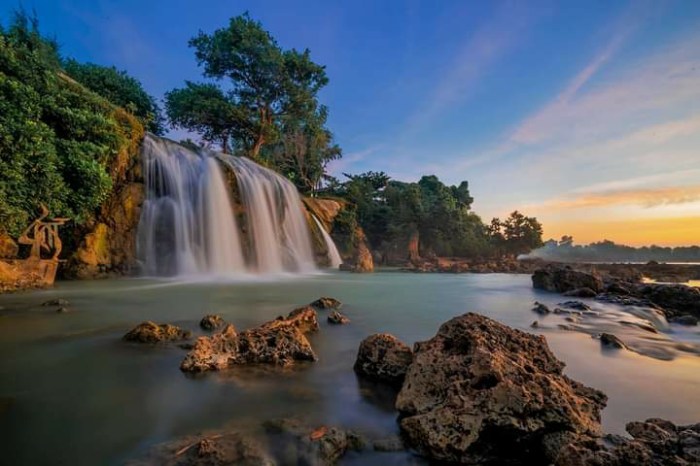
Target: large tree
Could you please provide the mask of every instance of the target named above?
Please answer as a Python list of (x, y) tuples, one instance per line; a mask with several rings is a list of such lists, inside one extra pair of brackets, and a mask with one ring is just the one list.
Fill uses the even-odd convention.
[[(201, 32), (188, 43), (194, 48), (198, 64), (203, 67), (205, 77), (215, 80), (224, 87), (188, 83), (185, 88), (172, 91), (166, 95), (168, 115), (173, 124), (200, 133), (204, 139), (221, 143), (224, 149), (231, 145), (241, 146), (250, 157), (257, 158), (264, 146), (278, 142), (285, 128), (298, 128), (298, 122), (309, 122), (317, 118), (320, 110), (316, 97), (318, 92), (328, 81), (324, 67), (312, 62), (309, 51), (283, 50), (262, 25), (245, 14), (231, 19), (228, 26), (208, 34)], [(195, 102), (204, 93), (210, 104), (204, 109)]]

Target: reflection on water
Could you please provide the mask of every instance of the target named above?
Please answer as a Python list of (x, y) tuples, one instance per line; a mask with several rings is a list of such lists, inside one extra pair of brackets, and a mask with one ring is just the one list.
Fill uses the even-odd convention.
[[(659, 334), (633, 324), (649, 320), (650, 315), (625, 313), (620, 307), (587, 301), (598, 315), (572, 323), (563, 314), (541, 317), (530, 310), (535, 299), (555, 308), (562, 297), (531, 289), (529, 276), (497, 275), (462, 275), (381, 273), (360, 275), (338, 273), (263, 283), (197, 283), (130, 280), (61, 283), (55, 290), (0, 296), (0, 435), (5, 440), (4, 459), (10, 464), (119, 464), (160, 442), (201, 430), (258, 425), (261, 420), (288, 416), (355, 429), (382, 437), (396, 431), (391, 395), (359, 382), (351, 369), (360, 340), (372, 332), (389, 332), (410, 343), (433, 336), (441, 322), (468, 311), (477, 311), (522, 330), (531, 331), (530, 323), (537, 319), (555, 354), (567, 363), (567, 374), (607, 393), (610, 399), (603, 421), (607, 431), (622, 433), (626, 421), (651, 417), (664, 417), (681, 424), (700, 421), (700, 359), (688, 350), (700, 342), (696, 328), (667, 327), (661, 322), (653, 322)], [(254, 326), (325, 294), (344, 301), (343, 311), (353, 322), (346, 326), (328, 326), (321, 311), (321, 331), (310, 338), (320, 361), (279, 372), (250, 367), (191, 379), (177, 369), (185, 351), (175, 348), (153, 348), (122, 343), (119, 338), (137, 323), (145, 319), (174, 323), (199, 334), (198, 321), (206, 313), (218, 313), (238, 328)], [(631, 352), (604, 350), (591, 335), (603, 328), (621, 337), (633, 350), (650, 346), (673, 356), (667, 362)], [(71, 312), (62, 315), (38, 304), (55, 297), (69, 299)], [(581, 326), (573, 331), (559, 329), (559, 322)], [(377, 462), (391, 464), (397, 456), (378, 456)], [(376, 462), (365, 458), (356, 464)]]

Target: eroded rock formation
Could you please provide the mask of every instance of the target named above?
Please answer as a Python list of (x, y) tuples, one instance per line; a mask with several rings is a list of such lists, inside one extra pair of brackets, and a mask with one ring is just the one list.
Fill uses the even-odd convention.
[(191, 332), (170, 324), (160, 324), (150, 321), (146, 321), (141, 323), (124, 335), (123, 339), (127, 341), (143, 343), (161, 343), (173, 341), (181, 341), (191, 338)]
[(403, 382), (408, 368), (412, 361), (413, 355), (410, 347), (392, 335), (388, 334), (375, 334), (366, 338), (361, 342), (354, 367), (355, 372), (370, 379), (387, 383), (399, 387)]

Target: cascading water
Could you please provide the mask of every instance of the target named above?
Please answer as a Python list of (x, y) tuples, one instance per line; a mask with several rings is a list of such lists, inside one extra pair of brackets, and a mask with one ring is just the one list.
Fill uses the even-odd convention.
[(331, 268), (338, 268), (343, 262), (339, 252), (329, 233), (325, 229), (319, 219), (314, 215), (313, 218), (321, 233), (325, 243), (327, 250)]
[[(147, 195), (142, 210), (138, 231), (137, 251), (148, 275), (169, 275), (257, 273), (310, 272), (315, 270), (310, 234), (300, 196), (292, 183), (280, 175), (245, 158), (206, 150), (194, 151), (178, 144), (149, 134), (144, 140), (142, 152)], [(242, 241), (221, 162), (234, 172), (239, 195), (244, 211), (244, 232), (246, 241)]]

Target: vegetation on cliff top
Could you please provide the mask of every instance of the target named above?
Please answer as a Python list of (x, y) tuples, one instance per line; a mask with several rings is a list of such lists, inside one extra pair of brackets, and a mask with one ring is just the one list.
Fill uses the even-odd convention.
[[(70, 217), (79, 224), (85, 222), (107, 198), (113, 186), (113, 180), (123, 172), (122, 164), (143, 134), (142, 125), (132, 114), (84, 87), (65, 72), (56, 42), (41, 36), (36, 19), (20, 11), (6, 28), (0, 27), (0, 229), (15, 236), (34, 218), (39, 203), (45, 203), (53, 215)], [(118, 100), (124, 90), (141, 91), (140, 85), (124, 74), (115, 71), (118, 77), (109, 97)], [(67, 69), (87, 69), (71, 61)], [(98, 67), (92, 64), (90, 74), (98, 74)], [(86, 75), (77, 72), (77, 79), (88, 80)]]

